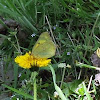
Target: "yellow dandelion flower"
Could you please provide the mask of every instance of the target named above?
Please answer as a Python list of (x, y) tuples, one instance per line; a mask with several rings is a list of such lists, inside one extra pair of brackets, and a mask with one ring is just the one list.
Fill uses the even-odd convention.
[(100, 49), (99, 47), (96, 51), (97, 56), (100, 58)]
[(33, 65), (32, 63), (33, 66), (42, 67), (47, 66), (51, 61), (51, 59), (39, 58), (34, 58)]
[(29, 53), (31, 52), (27, 53), (24, 55), (20, 55), (15, 58), (15, 62), (19, 64), (18, 65), (26, 69), (31, 68), (31, 66), (33, 62), (33, 56)]
[(43, 67), (48, 65), (51, 61), (51, 59), (41, 58), (35, 58), (31, 53), (30, 51), (29, 53), (27, 53), (24, 55), (17, 56), (15, 59), (15, 62), (21, 67), (27, 69), (31, 68), (32, 66)]

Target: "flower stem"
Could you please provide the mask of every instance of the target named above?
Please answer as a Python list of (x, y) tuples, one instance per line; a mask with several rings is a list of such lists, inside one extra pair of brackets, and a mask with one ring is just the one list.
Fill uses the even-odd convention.
[(66, 68), (64, 68), (63, 71), (62, 80), (61, 81), (60, 88), (62, 88), (62, 85), (64, 78)]
[(37, 89), (36, 78), (38, 74), (35, 70), (34, 72), (32, 72), (30, 80), (33, 84), (33, 94), (34, 92), (33, 96), (34, 94), (33, 100), (37, 100)]
[(37, 100), (37, 89), (36, 78), (34, 81), (34, 99), (32, 100)]

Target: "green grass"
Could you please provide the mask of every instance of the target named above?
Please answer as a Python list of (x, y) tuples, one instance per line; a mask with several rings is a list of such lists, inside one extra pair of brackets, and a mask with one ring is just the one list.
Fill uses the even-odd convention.
[[(19, 94), (14, 93), (19, 90), (23, 90), (27, 94), (31, 95), (30, 91), (32, 91), (32, 87), (30, 82), (29, 82), (31, 71), (24, 70), (18, 66), (14, 63), (14, 59), (17, 55), (21, 53), (23, 54), (28, 51), (31, 51), (36, 41), (40, 34), (41, 33), (48, 30), (50, 33), (50, 26), (53, 32), (54, 38), (57, 44), (57, 51), (55, 57), (52, 58), (52, 65), (54, 69), (56, 77), (56, 83), (59, 88), (62, 83), (62, 90), (61, 90), (65, 96), (71, 99), (71, 100), (78, 99), (80, 94), (77, 94), (75, 91), (80, 83), (81, 80), (86, 80), (86, 77), (90, 78), (91, 75), (95, 75), (96, 72), (95, 69), (91, 69), (92, 64), (90, 58), (91, 56), (98, 47), (100, 47), (100, 40), (99, 35), (100, 31), (100, 14), (99, 9), (100, 11), (100, 5), (99, 0), (46, 0), (0, 0), (0, 16), (7, 20), (11, 19), (15, 20), (18, 24), (21, 31), (18, 30), (20, 29), (15, 30), (9, 29), (6, 33), (6, 35), (2, 33), (0, 33), (0, 37), (4, 39), (4, 40), (0, 46), (0, 57), (5, 60), (3, 61), (5, 66), (4, 68), (5, 72), (8, 72), (8, 66), (11, 62), (13, 66), (14, 76), (14, 81), (9, 82), (12, 85), (8, 84), (11, 87), (5, 87), (13, 91), (13, 88), (9, 88), (12, 87), (18, 89), (12, 93), (16, 96), (13, 98), (17, 98), (19, 96), (21, 99), (30, 100)], [(49, 99), (56, 100), (60, 100), (60, 95), (58, 98), (54, 98), (53, 94), (56, 90), (55, 88), (55, 84), (53, 84), (52, 77), (55, 77), (53, 76), (45, 76), (46, 72), (44, 72), (44, 74), (37, 77), (37, 82), (38, 88), (37, 86), (38, 96), (38, 100), (45, 100)], [(65, 63), (71, 65), (72, 69), (66, 68), (65, 71), (64, 78), (64, 82), (60, 82), (62, 81), (63, 73), (63, 68), (59, 68), (57, 67), (59, 63)], [(87, 87), (89, 83), (88, 79), (87, 82), (83, 84), (85, 96), (81, 95), (83, 99), (86, 95), (89, 100), (92, 97), (92, 93), (87, 92)], [(76, 61), (83, 63), (83, 65), (87, 65), (90, 69), (86, 68), (82, 69), (76, 66)], [(80, 80), (76, 81), (76, 85), (74, 89), (70, 90), (73, 85), (72, 83), (79, 78), (80, 75)], [(42, 68), (44, 69), (40, 69), (40, 74), (44, 70), (45, 70), (49, 71), (46, 73), (50, 73), (50, 68)], [(95, 91), (93, 94), (98, 95), (98, 87), (95, 87)], [(29, 81), (27, 82), (26, 81), (24, 86), (21, 86), (21, 82), (25, 80)], [(48, 23), (46, 19), (46, 16), (47, 16), (50, 25), (49, 27)], [(0, 23), (4, 25), (6, 27), (3, 22), (4, 21), (0, 20)], [(70, 87), (69, 83), (69, 78), (72, 82)], [(2, 82), (6, 84), (9, 83), (7, 81), (1, 80), (4, 81)], [(31, 37), (31, 36), (33, 33), (37, 35), (33, 37)], [(21, 72), (21, 76), (19, 79), (18, 76)], [(91, 86), (91, 90), (94, 89), (94, 86)], [(23, 38), (25, 39), (20, 39), (21, 35), (21, 33)], [(12, 34), (12, 32), (14, 32), (17, 34)], [(5, 89), (4, 92), (8, 92)], [(97, 97), (94, 98), (98, 99)], [(67, 54), (70, 53), (70, 55)], [(66, 88), (66, 90), (63, 89)], [(53, 39), (52, 35), (51, 36)], [(42, 97), (43, 99), (40, 98)]]

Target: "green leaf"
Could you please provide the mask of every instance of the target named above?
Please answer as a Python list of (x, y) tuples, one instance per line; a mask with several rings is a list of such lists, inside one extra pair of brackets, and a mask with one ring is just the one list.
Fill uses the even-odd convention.
[(55, 89), (59, 95), (59, 97), (63, 100), (70, 100), (66, 97), (65, 96), (60, 88), (57, 86), (56, 81), (56, 77), (55, 72), (51, 65), (49, 65), (50, 68), (53, 76), (53, 80), (55, 88)]
[(78, 85), (82, 83), (82, 80), (74, 80), (74, 81), (67, 83), (64, 82), (63, 85), (63, 89), (64, 87), (63, 91), (66, 95), (67, 96), (72, 95), (70, 94), (75, 93), (76, 88), (77, 90)]
[(89, 100), (93, 100), (89, 93), (88, 94), (87, 89), (85, 83), (83, 81), (83, 85), (85, 93), (88, 99)]
[(11, 87), (4, 84), (1, 85), (11, 90), (12, 91), (13, 91), (27, 98), (33, 99), (33, 96), (32, 96), (28, 94), (23, 91), (21, 91)]

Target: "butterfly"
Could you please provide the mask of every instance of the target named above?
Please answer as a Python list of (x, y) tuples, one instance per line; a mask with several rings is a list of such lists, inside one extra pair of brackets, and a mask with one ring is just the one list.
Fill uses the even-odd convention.
[(33, 53), (34, 57), (39, 58), (50, 58), (55, 55), (56, 50), (56, 46), (52, 40), (52, 39), (49, 34), (48, 32), (43, 32), (39, 37), (39, 38), (33, 47), (32, 51), (32, 55)]

